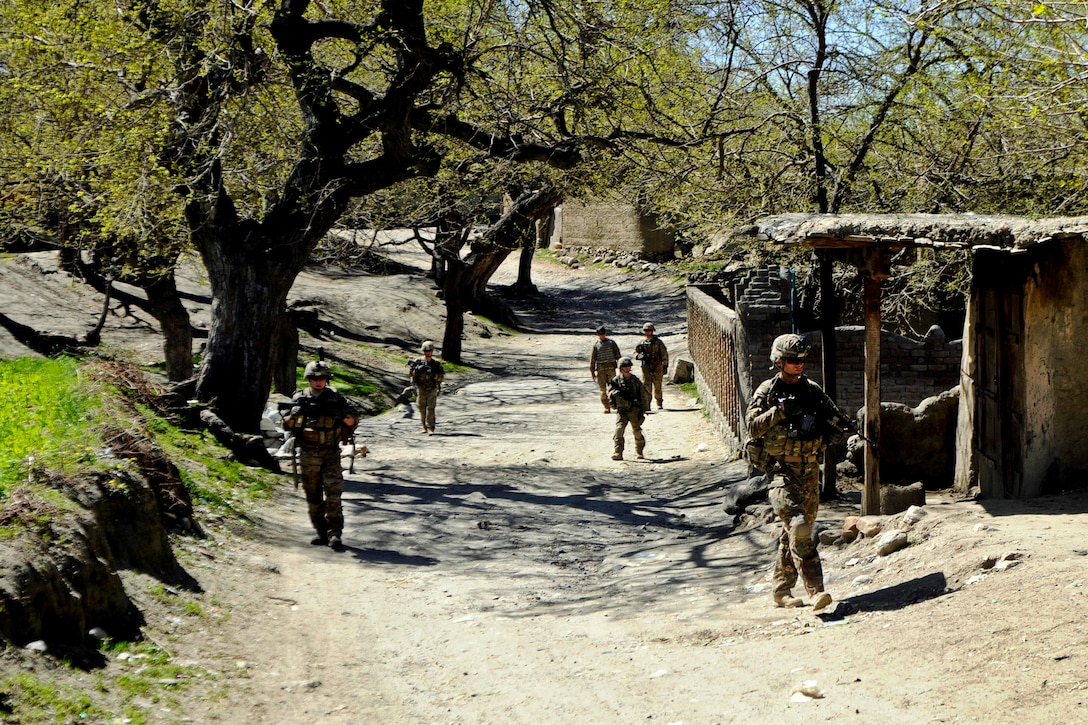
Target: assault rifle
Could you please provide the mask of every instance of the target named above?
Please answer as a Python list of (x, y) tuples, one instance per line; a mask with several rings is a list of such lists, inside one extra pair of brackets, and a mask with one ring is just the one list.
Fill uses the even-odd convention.
[(617, 383), (616, 377), (608, 380), (608, 386), (609, 390), (615, 392), (616, 395), (631, 403), (632, 406), (641, 410), (642, 406), (641, 400), (637, 399), (632, 390), (626, 385), (622, 383)]
[(868, 438), (858, 427), (855, 422), (844, 413), (831, 401), (831, 409), (828, 413), (828, 417), (825, 425), (829, 428), (837, 433), (840, 437), (844, 434), (848, 433), (859, 436), (863, 440), (871, 445), (875, 448), (877, 446), (876, 442)]
[[(300, 473), (298, 467), (298, 456), (296, 436), (295, 431), (284, 426), (285, 442), (277, 452), (277, 457), (282, 457), (289, 456), (291, 460), (291, 467), (294, 486), (296, 490), (300, 487)], [(278, 410), (282, 418), (286, 419), (292, 410), (296, 405), (296, 401), (283, 401), (278, 403)]]
[(794, 420), (794, 429), (791, 436), (804, 439), (813, 433), (818, 424), (817, 418), (822, 414), (824, 430), (831, 434), (832, 438), (841, 438), (847, 433), (857, 435), (862, 439), (875, 447), (876, 443), (864, 435), (854, 422), (828, 397), (821, 401), (821, 409), (815, 413), (804, 413), (803, 396), (788, 389), (774, 388), (772, 392), (775, 402), (780, 405), (788, 418)]

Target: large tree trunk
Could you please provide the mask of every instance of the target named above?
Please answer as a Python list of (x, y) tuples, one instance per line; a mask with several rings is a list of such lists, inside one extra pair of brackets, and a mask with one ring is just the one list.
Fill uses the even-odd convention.
[(520, 253), (517, 279), (513, 287), (513, 294), (517, 297), (523, 297), (532, 295), (537, 293), (538, 291), (535, 285), (532, 281), (532, 264), (535, 254), (535, 245), (526, 244), (521, 249)]
[[(208, 404), (229, 427), (241, 433), (256, 432), (271, 388), (273, 361), (273, 347), (279, 315), (285, 310), (287, 295), (309, 252), (306, 241), (297, 236), (297, 228), (272, 224), (267, 228), (285, 230), (283, 237), (271, 238), (256, 225), (227, 225), (216, 227), (209, 225), (194, 236), (207, 269), (212, 296), (210, 333), (197, 378), (196, 397)], [(279, 250), (279, 254), (268, 254), (267, 249)]]
[(272, 361), (273, 365), (272, 380), (274, 390), (278, 393), (289, 396), (293, 395), (297, 386), (297, 377), (298, 355), (300, 349), (298, 328), (293, 315), (288, 312), (281, 312), (276, 318), (274, 325)]
[(189, 378), (193, 375), (192, 356), (192, 346), (193, 338), (190, 318), (177, 290), (175, 278), (172, 272), (145, 283), (144, 287), (151, 312), (159, 322), (164, 337), (163, 346), (166, 373), (170, 382), (179, 382)]
[(462, 361), (463, 346), (462, 337), (464, 329), (464, 314), (467, 308), (466, 297), (467, 290), (462, 280), (466, 270), (465, 265), (458, 259), (443, 259), (444, 274), (443, 279), (443, 293), (447, 316), (444, 329), (441, 356), (443, 360), (457, 364)]

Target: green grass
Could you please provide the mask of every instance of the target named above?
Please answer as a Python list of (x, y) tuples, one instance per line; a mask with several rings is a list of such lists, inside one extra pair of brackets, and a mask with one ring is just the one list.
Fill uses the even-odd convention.
[(61, 688), (26, 673), (15, 673), (0, 678), (0, 691), (7, 694), (14, 714), (19, 719), (4, 722), (17, 722), (26, 725), (39, 723), (48, 724), (67, 722), (106, 722), (110, 713), (95, 705), (89, 695), (73, 689)]
[[(122, 458), (104, 449), (99, 430), (120, 428), (162, 450), (176, 466), (194, 504), (243, 522), (259, 502), (267, 498), (282, 477), (238, 463), (209, 433), (181, 429), (161, 411), (156, 395), (116, 385), (99, 360), (81, 363), (69, 358), (45, 359), (0, 360), (0, 390), (11, 411), (0, 426), (0, 543), (27, 530), (38, 530), (46, 543), (57, 539), (52, 521), (80, 505), (65, 495), (65, 487), (57, 485), (57, 475), (74, 478), (92, 471), (109, 488), (121, 492), (134, 481), (138, 464), (135, 458)], [(102, 648), (110, 663), (100, 671), (82, 673), (63, 660), (52, 673), (0, 671), (0, 721), (24, 723), (124, 722), (139, 725), (155, 720), (158, 711), (182, 712), (187, 693), (194, 684), (220, 698), (224, 693), (214, 673), (174, 661), (170, 653), (153, 644), (106, 641)], [(180, 616), (197, 621), (214, 615), (219, 620), (218, 605), (188, 591), (172, 592), (157, 581), (149, 587), (148, 595)]]
[[(105, 471), (114, 474), (107, 485), (126, 486), (124, 473), (135, 461), (116, 458), (99, 443), (98, 425), (107, 422), (133, 430), (142, 430), (174, 460), (195, 504), (204, 503), (218, 512), (241, 514), (273, 489), (277, 476), (267, 471), (251, 469), (236, 461), (209, 433), (195, 434), (180, 429), (147, 404), (138, 400), (118, 405), (122, 394), (82, 374), (81, 364), (72, 358), (43, 359), (23, 358), (0, 362), (0, 398), (6, 402), (11, 413), (0, 420), (0, 501), (20, 487), (29, 486), (40, 513), (24, 513), (19, 524), (37, 528), (58, 511), (74, 508), (75, 504), (60, 491), (38, 483), (39, 474), (46, 469), (70, 476), (87, 471)], [(8, 522), (0, 530), (0, 540), (14, 535), (20, 528)]]
[(195, 505), (204, 504), (215, 513), (236, 515), (245, 518), (255, 502), (268, 498), (275, 486), (276, 475), (268, 471), (247, 467), (236, 460), (207, 432), (197, 435), (167, 426), (167, 430), (155, 433), (155, 441), (179, 467), (179, 474)]
[[(369, 397), (379, 393), (379, 387), (369, 380), (363, 372), (350, 369), (336, 372), (332, 384), (337, 391), (345, 395), (356, 397)], [(300, 389), (309, 385), (305, 379), (300, 378), (298, 385)]]
[(0, 419), (0, 496), (7, 495), (14, 487), (28, 482), (36, 465), (57, 468), (97, 463), (100, 453), (87, 442), (96, 440), (93, 430), (94, 399), (80, 386), (77, 362), (70, 358), (45, 359), (21, 358), (0, 362), (0, 400), (4, 401), (7, 414)]

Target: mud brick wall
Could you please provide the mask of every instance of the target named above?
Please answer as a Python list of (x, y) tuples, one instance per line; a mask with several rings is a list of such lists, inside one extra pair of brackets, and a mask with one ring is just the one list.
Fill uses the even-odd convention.
[(567, 200), (553, 212), (552, 232), (549, 246), (553, 248), (560, 246), (568, 249), (577, 247), (604, 248), (623, 250), (638, 254), (648, 259), (669, 259), (673, 256), (674, 231), (658, 227), (653, 218), (643, 215), (634, 205), (619, 203), (601, 203), (585, 204)]
[[(755, 387), (774, 374), (769, 356), (774, 337), (791, 331), (790, 283), (775, 265), (753, 269), (727, 292), (715, 285), (688, 287), (688, 346), (694, 364), (697, 387), (710, 416), (728, 444), (738, 450), (745, 437), (743, 416)], [(922, 342), (888, 332), (881, 333), (881, 400), (887, 402), (900, 402), (915, 407), (924, 399), (954, 387), (959, 382), (962, 341), (947, 342), (941, 329), (934, 327)], [(838, 357), (837, 402), (851, 417), (864, 405), (864, 326), (844, 326), (836, 329)], [(802, 332), (813, 346), (806, 372), (814, 381), (822, 383), (822, 333)]]

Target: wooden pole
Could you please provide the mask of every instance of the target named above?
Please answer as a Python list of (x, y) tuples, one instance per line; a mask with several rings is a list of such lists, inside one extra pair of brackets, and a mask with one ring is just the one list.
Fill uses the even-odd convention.
[[(819, 272), (821, 303), (823, 311), (821, 317), (822, 343), (822, 369), (824, 390), (833, 401), (838, 401), (837, 380), (838, 375), (836, 329), (839, 318), (839, 301), (835, 290), (833, 276), (833, 260), (829, 255), (817, 253)], [(821, 493), (821, 500), (833, 500), (837, 495), (837, 471), (833, 451), (829, 447), (824, 453), (822, 474)]]
[(880, 400), (881, 394), (880, 371), (881, 315), (881, 281), (879, 276), (871, 273), (864, 280), (865, 307), (865, 435), (868, 440), (865, 445), (864, 466), (864, 484), (861, 509), (863, 515), (879, 515), (880, 485), (879, 458), (878, 446), (880, 438)]

